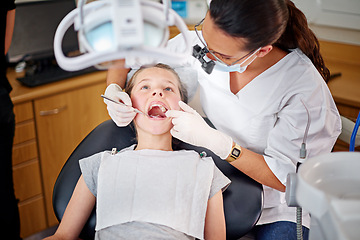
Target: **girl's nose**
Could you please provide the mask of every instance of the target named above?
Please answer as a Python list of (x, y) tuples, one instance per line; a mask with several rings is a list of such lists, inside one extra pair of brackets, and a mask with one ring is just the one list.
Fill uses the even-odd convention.
[(162, 91), (158, 90), (155, 90), (152, 95), (154, 96), (159, 95), (161, 98), (163, 95)]

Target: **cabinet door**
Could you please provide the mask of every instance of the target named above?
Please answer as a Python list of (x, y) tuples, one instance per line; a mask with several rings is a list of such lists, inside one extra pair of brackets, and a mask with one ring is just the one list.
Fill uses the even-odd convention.
[(34, 101), (36, 123), (36, 127), (40, 156), (40, 161), (42, 177), (44, 189), (44, 194), (49, 227), (58, 223), (53, 212), (52, 201), (52, 195), (54, 184), (62, 167), (74, 149), (89, 132), (102, 122), (109, 119), (105, 104), (100, 96), (105, 91), (105, 79), (103, 84), (98, 84), (52, 96)]

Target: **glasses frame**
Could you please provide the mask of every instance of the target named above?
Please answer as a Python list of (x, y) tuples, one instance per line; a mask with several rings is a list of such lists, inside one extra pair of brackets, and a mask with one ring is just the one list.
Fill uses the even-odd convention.
[[(240, 61), (254, 53), (258, 49), (250, 51), (249, 53), (239, 59), (238, 59), (230, 64), (228, 64), (224, 62), (219, 58), (216, 56), (214, 51), (210, 50), (209, 49), (203, 37), (204, 36), (200, 37), (200, 34), (198, 29), (197, 29), (203, 22), (205, 18), (204, 17), (201, 21), (194, 26), (194, 29), (197, 36), (200, 41), (204, 46), (205, 50), (213, 56), (216, 60), (217, 61), (229, 67), (234, 65), (238, 63)], [(201, 36), (202, 34), (202, 29), (201, 31)], [(204, 40), (204, 41), (202, 40), (203, 38)]]

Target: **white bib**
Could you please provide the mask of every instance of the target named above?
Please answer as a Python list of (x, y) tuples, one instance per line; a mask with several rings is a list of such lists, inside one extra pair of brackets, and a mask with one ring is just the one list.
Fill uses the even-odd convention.
[(102, 156), (98, 179), (97, 202), (97, 218), (96, 231), (107, 227), (133, 221), (141, 221), (164, 225), (203, 240), (205, 216), (214, 172), (214, 164), (211, 158), (200, 158), (198, 153), (194, 151), (182, 151), (170, 152), (154, 150), (126, 151), (126, 150), (114, 155), (106, 152)]

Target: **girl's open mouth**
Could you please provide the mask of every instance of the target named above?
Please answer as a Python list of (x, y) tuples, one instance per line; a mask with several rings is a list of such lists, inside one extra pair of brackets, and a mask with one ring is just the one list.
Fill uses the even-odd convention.
[(148, 111), (148, 115), (152, 118), (166, 118), (166, 116), (165, 114), (168, 109), (164, 106), (160, 104), (154, 104), (152, 105), (151, 105)]

